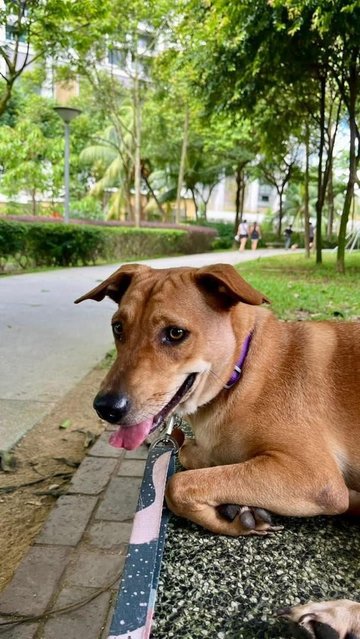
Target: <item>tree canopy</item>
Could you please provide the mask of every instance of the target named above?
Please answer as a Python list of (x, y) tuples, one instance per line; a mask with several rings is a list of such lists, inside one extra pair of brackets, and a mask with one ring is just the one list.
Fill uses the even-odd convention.
[[(338, 228), (338, 271), (343, 271), (348, 220), (355, 200), (360, 154), (359, 96), (360, 64), (360, 0), (210, 0), (142, 0), (80, 0), (74, 3), (70, 0), (13, 0), (2, 5), (0, 23), (6, 28), (7, 42), (0, 46), (1, 75), (0, 84), (0, 160), (3, 168), (2, 191), (10, 194), (21, 188), (31, 192), (61, 193), (61, 126), (46, 114), (45, 104), (35, 96), (24, 99), (27, 71), (38, 74), (38, 89), (52, 70), (55, 82), (72, 80), (80, 85), (80, 96), (73, 99), (73, 106), (83, 106), (83, 116), (73, 124), (72, 151), (72, 170), (77, 177), (79, 199), (87, 192), (107, 207), (106, 214), (127, 216), (138, 226), (154, 205), (157, 217), (167, 217), (171, 200), (175, 219), (181, 219), (181, 195), (191, 193), (197, 217), (205, 217), (209, 198), (217, 183), (230, 175), (236, 182), (235, 226), (243, 215), (245, 184), (256, 177), (277, 190), (279, 205), (276, 215), (277, 230), (280, 238), (283, 218), (291, 213), (298, 198), (307, 248), (309, 217), (315, 200), (317, 262), (321, 262), (323, 234)], [(347, 151), (342, 153), (341, 180), (336, 158), (339, 131), (346, 131)], [(22, 167), (16, 166), (16, 149), (21, 151)], [(31, 114), (38, 109), (44, 121)]]

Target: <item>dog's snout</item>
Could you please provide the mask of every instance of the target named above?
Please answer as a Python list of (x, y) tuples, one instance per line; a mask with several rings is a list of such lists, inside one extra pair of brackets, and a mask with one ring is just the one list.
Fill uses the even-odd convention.
[(103, 394), (98, 393), (94, 399), (93, 406), (100, 418), (112, 424), (118, 424), (129, 413), (131, 404), (130, 399), (125, 395)]

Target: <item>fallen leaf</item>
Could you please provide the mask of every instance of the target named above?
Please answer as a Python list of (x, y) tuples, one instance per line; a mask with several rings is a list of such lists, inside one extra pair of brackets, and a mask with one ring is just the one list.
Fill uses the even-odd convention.
[(17, 464), (15, 456), (11, 453), (7, 451), (0, 451), (0, 468), (5, 472), (15, 472), (16, 470), (16, 466)]
[(70, 427), (72, 422), (71, 421), (70, 419), (66, 419), (60, 424), (59, 428), (62, 429), (66, 429)]

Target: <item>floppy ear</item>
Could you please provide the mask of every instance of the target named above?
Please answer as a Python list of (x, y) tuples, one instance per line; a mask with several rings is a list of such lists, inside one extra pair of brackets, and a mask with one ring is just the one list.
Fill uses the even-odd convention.
[(77, 304), (85, 300), (90, 299), (101, 301), (105, 296), (109, 297), (118, 304), (129, 286), (134, 275), (139, 272), (148, 270), (149, 267), (137, 264), (132, 264), (130, 265), (125, 265), (121, 267), (107, 279), (96, 287), (73, 302)]
[(228, 308), (239, 302), (243, 302), (252, 305), (259, 305), (263, 303), (270, 303), (270, 301), (261, 293), (255, 289), (240, 276), (233, 266), (225, 264), (215, 264), (210, 266), (199, 268), (195, 274), (195, 280), (198, 285), (209, 294), (221, 301), (223, 307)]

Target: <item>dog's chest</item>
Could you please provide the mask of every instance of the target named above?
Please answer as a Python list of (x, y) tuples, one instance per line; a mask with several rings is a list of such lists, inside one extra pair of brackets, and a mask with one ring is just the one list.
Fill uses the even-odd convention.
[(251, 456), (251, 446), (241, 429), (234, 429), (230, 428), (220, 420), (213, 416), (207, 419), (202, 419), (196, 416), (191, 415), (191, 425), (196, 439), (196, 443), (203, 452), (205, 457), (209, 460), (209, 465), (225, 465), (246, 462)]

